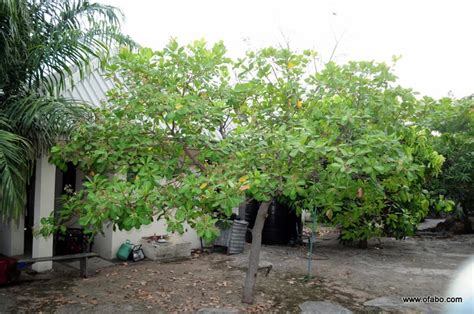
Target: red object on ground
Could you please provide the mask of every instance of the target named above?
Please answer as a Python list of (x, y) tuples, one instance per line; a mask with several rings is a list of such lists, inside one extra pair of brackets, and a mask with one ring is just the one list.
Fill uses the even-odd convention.
[(7, 258), (9, 257), (5, 258), (0, 258), (0, 285), (5, 285), (13, 281), (17, 278), (18, 271), (16, 268), (17, 260), (13, 258)]

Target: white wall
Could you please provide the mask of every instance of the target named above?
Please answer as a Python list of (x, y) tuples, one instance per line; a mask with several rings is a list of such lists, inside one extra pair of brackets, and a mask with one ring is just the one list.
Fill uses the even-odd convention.
[[(34, 208), (34, 228), (40, 228), (41, 224), (40, 220), (44, 217), (48, 216), (54, 211), (55, 201), (55, 189), (56, 167), (48, 162), (48, 156), (43, 156), (37, 159), (36, 167)], [(46, 237), (38, 236), (33, 237), (32, 254), (32, 258), (41, 257), (52, 256), (53, 252), (53, 236)], [(39, 272), (49, 270), (52, 268), (52, 262), (48, 261), (49, 262), (41, 262), (33, 264), (32, 268)]]
[(112, 250), (112, 244), (113, 236), (112, 238), (113, 231), (111, 226), (105, 226), (104, 224), (103, 231), (104, 235), (100, 234), (96, 235), (94, 239), (94, 242), (92, 247), (92, 251), (97, 253), (102, 257), (106, 259), (112, 259), (114, 256), (116, 252)]
[(113, 232), (110, 226), (105, 232), (105, 236), (100, 235), (95, 238), (93, 247), (93, 251), (97, 253), (106, 259), (113, 259), (115, 256), (121, 244), (128, 240), (135, 244), (139, 244), (142, 237), (152, 236), (153, 234), (160, 235), (169, 234), (171, 239), (178, 239), (191, 243), (191, 248), (196, 249), (201, 247), (200, 239), (195, 231), (186, 225), (185, 228), (186, 232), (182, 235), (176, 234), (170, 234), (166, 231), (166, 225), (165, 220), (161, 219), (160, 221), (155, 221), (149, 225), (143, 227), (138, 230), (134, 229), (130, 231), (118, 231)]
[(22, 255), (24, 252), (24, 217), (21, 217), (18, 222), (10, 221), (6, 221), (0, 222), (0, 254), (8, 256)]
[[(191, 248), (196, 249), (201, 247), (200, 239), (195, 231), (185, 224), (185, 232), (183, 235), (173, 234), (169, 234), (166, 230), (166, 223), (164, 219), (160, 219), (159, 221), (153, 221), (150, 225), (143, 226), (139, 229), (133, 229), (130, 231), (121, 231), (119, 230), (113, 231), (111, 226), (104, 228), (104, 235), (98, 235), (94, 240), (93, 251), (97, 253), (102, 257), (106, 259), (114, 259), (118, 250), (123, 243), (129, 240), (134, 244), (139, 244), (142, 237), (145, 237), (155, 235), (169, 235), (173, 239), (178, 239), (191, 243)], [(126, 179), (124, 175), (120, 175), (121, 179)]]

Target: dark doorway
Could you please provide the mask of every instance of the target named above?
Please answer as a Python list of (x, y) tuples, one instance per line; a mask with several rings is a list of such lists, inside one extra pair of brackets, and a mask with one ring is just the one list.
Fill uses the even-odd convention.
[[(81, 253), (86, 243), (81, 229), (76, 227), (76, 222), (74, 219), (66, 224), (67, 229), (65, 233), (58, 232), (54, 237), (53, 246), (53, 251), (54, 255), (63, 255)], [(69, 192), (76, 191), (77, 172), (75, 166), (71, 163), (67, 163), (67, 170), (63, 172), (57, 169), (56, 176), (55, 203), (55, 212), (62, 208), (62, 203), (61, 199)]]
[(76, 168), (72, 163), (68, 163), (66, 172), (62, 172), (61, 192), (61, 196), (62, 195), (66, 194), (65, 187), (68, 186), (74, 191), (76, 190)]
[(33, 169), (33, 174), (27, 187), (27, 199), (25, 215), (24, 226), (24, 256), (31, 256), (32, 254), (33, 231), (34, 221), (34, 200), (35, 190), (36, 168)]
[[(33, 175), (31, 178), (30, 183), (27, 187), (27, 201), (25, 214), (24, 233), (24, 255), (28, 256), (32, 256), (32, 252), (34, 219), (35, 186), (36, 176), (36, 169), (33, 169)], [(76, 169), (72, 163), (68, 163), (67, 171), (63, 172), (56, 168), (55, 193), (55, 210), (61, 207), (61, 197), (66, 193), (65, 188), (67, 187), (75, 191), (76, 187)], [(57, 236), (54, 237), (53, 244), (53, 252), (56, 252)]]

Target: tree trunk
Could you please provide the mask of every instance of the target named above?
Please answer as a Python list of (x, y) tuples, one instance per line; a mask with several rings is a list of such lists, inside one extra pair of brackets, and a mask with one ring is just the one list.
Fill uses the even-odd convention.
[(258, 270), (263, 228), (270, 204), (270, 202), (263, 202), (260, 206), (257, 214), (254, 226), (252, 230), (252, 242), (250, 250), (249, 259), (249, 266), (247, 271), (246, 276), (243, 292), (242, 303), (253, 304), (254, 300), (254, 288), (256, 280)]

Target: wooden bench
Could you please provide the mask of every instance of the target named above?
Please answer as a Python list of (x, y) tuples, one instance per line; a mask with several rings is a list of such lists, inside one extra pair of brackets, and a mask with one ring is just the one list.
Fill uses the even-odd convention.
[(17, 268), (21, 270), (26, 266), (24, 265), (32, 264), (38, 262), (54, 261), (71, 260), (80, 260), (80, 273), (82, 277), (87, 278), (87, 262), (88, 258), (92, 257), (96, 257), (100, 256), (96, 253), (80, 253), (76, 254), (66, 255), (46, 257), (41, 257), (26, 259), (22, 259), (17, 261)]

